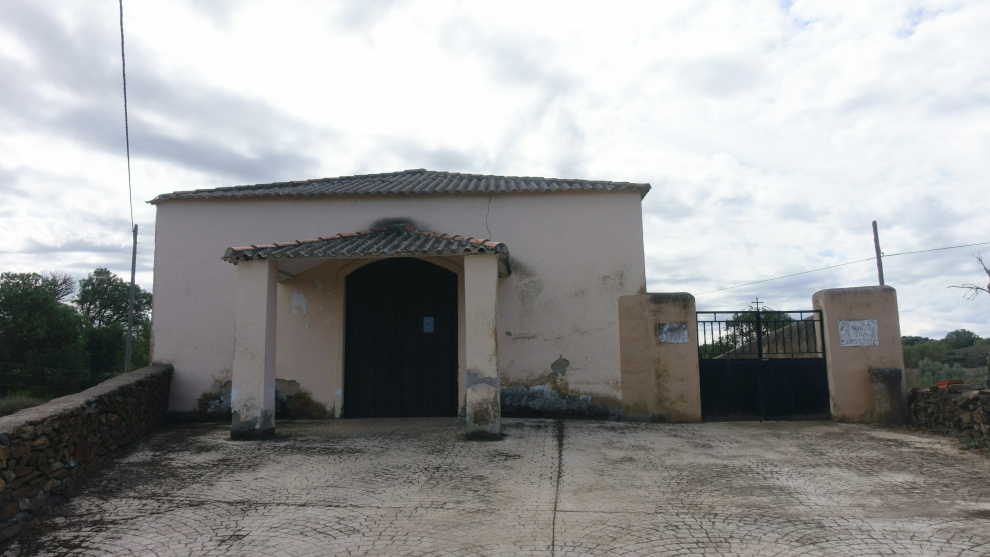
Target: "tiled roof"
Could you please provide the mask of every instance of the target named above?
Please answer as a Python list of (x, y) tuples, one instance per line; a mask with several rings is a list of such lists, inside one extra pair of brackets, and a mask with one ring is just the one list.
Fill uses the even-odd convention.
[(365, 231), (291, 242), (228, 248), (222, 259), (232, 263), (249, 260), (273, 258), (309, 258), (387, 256), (400, 255), (460, 255), (474, 253), (484, 253), (509, 254), (505, 244), (489, 240), (419, 230), (407, 223), (373, 228)]
[(646, 183), (638, 183), (528, 177), (481, 175), (434, 171), (418, 169), (391, 173), (314, 179), (310, 180), (183, 191), (159, 195), (149, 203), (155, 204), (174, 199), (215, 199), (261, 197), (305, 197), (328, 196), (422, 194), (490, 194), (524, 192), (623, 191), (638, 191), (644, 198), (652, 186)]

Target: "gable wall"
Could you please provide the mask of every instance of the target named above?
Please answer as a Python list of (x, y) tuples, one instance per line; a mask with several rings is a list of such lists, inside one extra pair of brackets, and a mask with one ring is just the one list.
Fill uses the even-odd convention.
[[(552, 382), (554, 387), (617, 402), (620, 396), (618, 296), (645, 292), (641, 206), (639, 192), (502, 194), (490, 196), (394, 196), (296, 199), (177, 200), (157, 205), (153, 340), (153, 361), (173, 363), (175, 370), (170, 407), (173, 411), (195, 410), (197, 397), (215, 382), (229, 380), (233, 348), (234, 266), (220, 259), (227, 247), (304, 239), (366, 229), (378, 218), (409, 218), (425, 229), (496, 240), (507, 244), (513, 268), (512, 276), (499, 280), (499, 365), (503, 385), (534, 385)], [(291, 377), (313, 392), (315, 398), (332, 409), (336, 402), (331, 383), (315, 380), (312, 369), (302, 377)], [(299, 315), (292, 315), (290, 281), (279, 286), (279, 331), (285, 331)], [(303, 274), (312, 279), (333, 272), (342, 264), (335, 262)], [(280, 367), (286, 371), (291, 357), (280, 340)], [(322, 301), (307, 299), (307, 310), (320, 307)]]

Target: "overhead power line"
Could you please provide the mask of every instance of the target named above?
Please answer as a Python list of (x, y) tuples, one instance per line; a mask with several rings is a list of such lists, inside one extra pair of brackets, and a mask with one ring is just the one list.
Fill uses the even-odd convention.
[(129, 142), (129, 131), (127, 97), (126, 80), (126, 69), (123, 10), (122, 0), (119, 0), (122, 68), (126, 150), (128, 177), (128, 188), (131, 230), (133, 239), (132, 248), (131, 278), (129, 292), (129, 306), (127, 330), (125, 353), (124, 372), (131, 371), (135, 291), (136, 258), (138, 227), (134, 222), (133, 207), (133, 197), (131, 181), (131, 172)]
[(960, 248), (977, 246), (986, 245), (990, 244), (990, 242), (982, 242), (980, 243), (976, 243), (963, 245), (929, 249), (905, 252), (890, 254), (883, 254), (883, 257), (891, 257), (896, 256), (930, 252), (937, 251)]
[[(864, 259), (842, 263), (816, 269), (789, 274), (772, 278), (760, 280), (704, 292), (697, 294), (701, 295), (758, 284), (782, 279), (821, 271), (868, 261), (874, 261), (876, 257), (870, 257)], [(888, 254), (881, 254), (882, 257), (890, 257), (931, 252), (945, 250), (986, 245), (990, 245), (990, 242), (981, 242), (969, 244), (928, 249)]]
[(127, 98), (126, 75), (126, 66), (124, 42), (124, 29), (122, 0), (119, 0), (120, 18), (121, 50), (123, 87), (124, 112), (125, 120), (125, 136), (128, 179), (128, 186), (131, 228), (133, 229), (134, 225), (133, 206), (133, 199), (131, 179), (131, 172), (129, 142), (129, 133), (128, 110)]

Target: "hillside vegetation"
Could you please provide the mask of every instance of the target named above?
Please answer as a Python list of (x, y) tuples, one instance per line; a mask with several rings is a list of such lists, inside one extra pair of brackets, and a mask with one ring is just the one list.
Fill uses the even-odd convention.
[(938, 340), (925, 337), (909, 336), (902, 337), (906, 374), (909, 388), (923, 389), (929, 387), (936, 381), (952, 379), (961, 379), (976, 386), (986, 386), (988, 358), (990, 354), (990, 340), (965, 329), (960, 329), (947, 334), (945, 338)]

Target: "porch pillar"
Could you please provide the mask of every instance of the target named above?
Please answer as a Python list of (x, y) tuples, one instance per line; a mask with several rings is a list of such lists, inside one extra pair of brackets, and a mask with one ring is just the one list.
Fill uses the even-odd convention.
[(272, 260), (251, 260), (239, 262), (236, 267), (235, 316), (235, 331), (231, 399), (232, 419), (230, 439), (244, 440), (274, 438), (276, 293), (277, 275), (277, 263)]
[(466, 328), (466, 406), (467, 432), (469, 437), (479, 437), (496, 436), (500, 434), (500, 384), (497, 360), (497, 297), (498, 257), (495, 253), (464, 256), (464, 288)]

